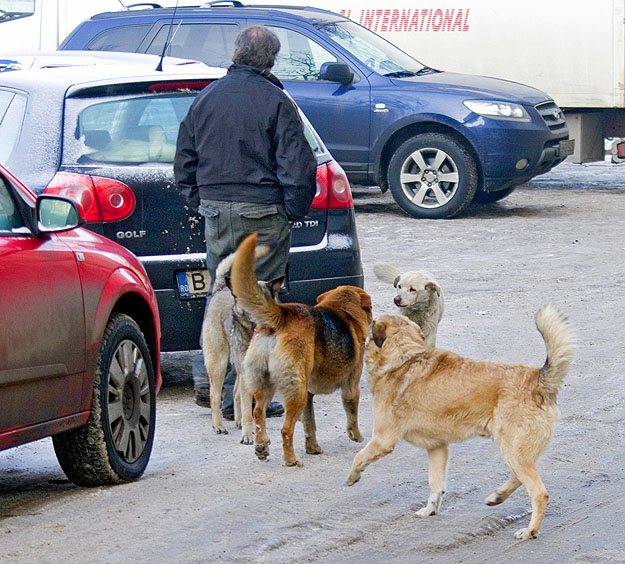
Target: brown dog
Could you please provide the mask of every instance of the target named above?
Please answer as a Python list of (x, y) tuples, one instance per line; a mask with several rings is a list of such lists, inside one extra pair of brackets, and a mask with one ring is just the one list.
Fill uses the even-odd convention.
[(550, 304), (537, 313), (536, 323), (547, 348), (547, 359), (542, 369), (516, 364), (466, 359), (447, 351), (425, 347), (422, 333), (419, 326), (402, 316), (384, 315), (373, 323), (366, 350), (369, 385), (373, 395), (374, 431), (371, 440), (355, 457), (346, 485), (351, 485), (358, 481), (362, 472), (369, 464), (391, 452), (398, 441), (404, 439), (428, 451), (430, 495), (426, 506), (417, 512), (420, 517), (437, 514), (444, 494), (449, 442), (459, 442), (474, 436), (492, 436), (511, 472), (510, 479), (486, 499), (487, 505), (498, 505), (523, 484), (527, 490), (532, 503), (532, 516), (528, 527), (518, 530), (515, 535), (519, 540), (533, 538), (539, 533), (549, 496), (538, 474), (536, 463), (552, 437), (558, 413), (556, 398), (572, 358), (573, 348), (568, 322)]
[(244, 370), (245, 389), (253, 393), (256, 402), (254, 410), (255, 452), (259, 459), (266, 459), (269, 453), (269, 441), (265, 425), (265, 411), (276, 390), (282, 394), (286, 410), (282, 431), (284, 460), (288, 466), (303, 466), (293, 450), (293, 434), (296, 421), (302, 417), (306, 439), (306, 453), (317, 454), (322, 452), (316, 438), (313, 399), (314, 394), (330, 394), (340, 387), (347, 418), (347, 431), (350, 438), (358, 443), (363, 440), (358, 424), (359, 385), (364, 359), (364, 343), (372, 318), (370, 297), (364, 290), (351, 286), (340, 286), (319, 296), (315, 307), (297, 303), (280, 304), (269, 298), (259, 290), (254, 271), (254, 253), (257, 236), (252, 234), (245, 239), (238, 248), (231, 270), (231, 288), (240, 306), (249, 313), (257, 326), (245, 357)]

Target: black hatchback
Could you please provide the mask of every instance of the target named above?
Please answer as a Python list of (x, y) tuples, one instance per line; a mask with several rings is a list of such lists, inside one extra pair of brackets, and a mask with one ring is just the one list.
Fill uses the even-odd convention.
[[(5, 72), (0, 74), (0, 161), (35, 191), (68, 196), (81, 203), (90, 228), (120, 243), (136, 254), (143, 264), (156, 291), (161, 317), (163, 351), (198, 349), (200, 327), (209, 280), (205, 268), (205, 250), (202, 218), (189, 209), (174, 184), (172, 165), (179, 126), (196, 94), (206, 85), (222, 76), (225, 71), (198, 63), (165, 65), (163, 72), (155, 71), (152, 57), (145, 55), (150, 64), (138, 64), (134, 54), (132, 64), (108, 64)], [(318, 294), (341, 284), (364, 286), (351, 192), (347, 177), (304, 116), (307, 137), (317, 156), (317, 192), (307, 217), (295, 224), (282, 300), (314, 303)]]

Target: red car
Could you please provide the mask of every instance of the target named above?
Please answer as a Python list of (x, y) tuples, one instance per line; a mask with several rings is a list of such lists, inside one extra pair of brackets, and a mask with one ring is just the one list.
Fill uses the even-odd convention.
[(84, 222), (77, 204), (67, 198), (46, 195), (36, 196), (0, 165), (0, 450), (51, 435), (59, 463), (69, 479), (77, 485), (92, 486), (130, 481), (142, 475), (148, 463), (154, 438), (156, 396), (161, 386), (159, 313), (153, 288), (142, 266), (133, 254), (116, 243), (80, 226)]

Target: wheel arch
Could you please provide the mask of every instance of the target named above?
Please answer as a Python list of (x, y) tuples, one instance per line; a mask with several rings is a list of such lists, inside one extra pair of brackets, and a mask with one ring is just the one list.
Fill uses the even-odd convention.
[(100, 347), (106, 327), (113, 313), (122, 313), (127, 315), (135, 321), (143, 334), (147, 344), (155, 374), (157, 390), (158, 391), (162, 382), (162, 376), (160, 370), (160, 320), (158, 308), (153, 291), (146, 289), (142, 281), (130, 269), (120, 268), (113, 272), (102, 289), (91, 328), (91, 334), (87, 335), (88, 341), (87, 346), (88, 356), (86, 365), (88, 374), (94, 376)]
[(479, 156), (473, 144), (457, 129), (450, 125), (436, 121), (426, 120), (428, 121), (415, 121), (403, 125), (396, 129), (386, 140), (377, 154), (375, 165), (375, 179), (378, 185), (385, 191), (389, 188), (388, 183), (388, 167), (393, 154), (402, 143), (418, 134), (432, 133), (445, 134), (452, 138), (464, 147), (473, 158), (476, 164), (478, 176), (478, 187), (483, 184), (483, 175), (481, 163)]

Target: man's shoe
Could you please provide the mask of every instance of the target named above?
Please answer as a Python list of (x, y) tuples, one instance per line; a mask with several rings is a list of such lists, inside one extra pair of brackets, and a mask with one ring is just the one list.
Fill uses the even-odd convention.
[(210, 408), (210, 389), (204, 387), (202, 388), (194, 389), (194, 398), (197, 405), (201, 407)]
[(266, 417), (278, 417), (284, 414), (285, 410), (283, 406), (278, 402), (271, 402), (268, 407), (266, 411)]
[[(284, 414), (285, 410), (283, 406), (278, 402), (271, 402), (268, 407), (266, 411), (266, 417), (278, 417)], [(228, 408), (222, 409), (222, 417), (227, 420), (234, 421), (234, 410), (233, 406)]]

